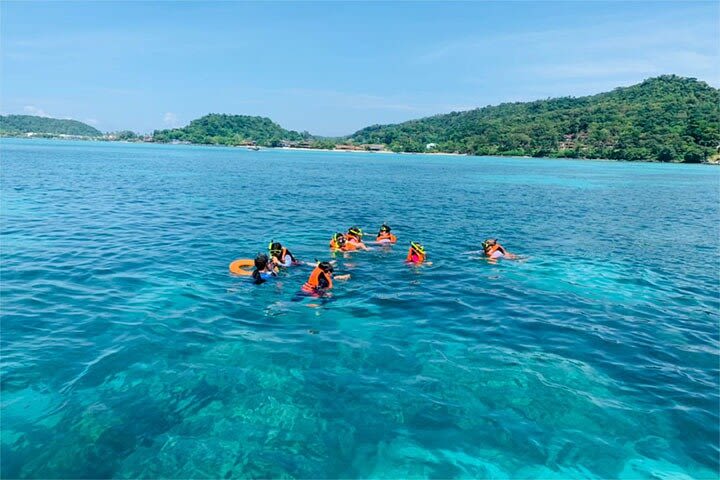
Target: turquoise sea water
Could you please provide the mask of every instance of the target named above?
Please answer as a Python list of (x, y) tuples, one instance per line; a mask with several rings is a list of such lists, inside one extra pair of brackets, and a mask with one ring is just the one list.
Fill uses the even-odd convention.
[[(1, 409), (2, 477), (81, 478), (348, 478), (717, 478), (719, 470), (720, 254), (720, 170), (714, 167), (581, 161), (303, 152), (176, 146), (1, 140)], [(259, 287), (227, 273), (228, 262), (263, 251), (270, 240), (281, 241), (303, 260), (327, 259), (330, 234), (356, 224), (373, 232), (386, 220), (401, 240), (397, 246), (337, 258), (339, 271), (352, 273), (351, 280), (338, 284), (331, 302), (291, 301), (311, 270), (300, 266)], [(468, 252), (491, 235), (525, 260), (490, 264)], [(410, 240), (423, 241), (433, 265), (414, 269), (402, 263)]]

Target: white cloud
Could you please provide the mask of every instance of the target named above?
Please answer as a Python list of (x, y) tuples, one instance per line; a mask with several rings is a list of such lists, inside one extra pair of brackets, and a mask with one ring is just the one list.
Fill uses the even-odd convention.
[(164, 114), (163, 119), (163, 123), (167, 126), (172, 128), (177, 127), (179, 123), (178, 118), (176, 114), (171, 112), (168, 112)]
[(581, 78), (588, 77), (592, 78), (603, 77), (609, 77), (623, 75), (650, 75), (658, 72), (658, 68), (655, 64), (645, 61), (619, 60), (610, 59), (590, 62), (579, 62), (538, 66), (527, 69), (532, 73), (546, 77), (555, 78)]
[(720, 51), (713, 55), (687, 50), (676, 50), (672, 51), (667, 51), (662, 57), (666, 65), (673, 65), (688, 73), (705, 74), (713, 75), (713, 80), (717, 80), (720, 75)]
[(25, 114), (43, 117), (52, 117), (48, 113), (43, 110), (42, 109), (32, 105), (28, 105), (23, 107), (23, 110)]
[(388, 110), (417, 112), (422, 109), (417, 106), (409, 103), (397, 98), (361, 93), (352, 93), (333, 90), (324, 90), (301, 88), (287, 88), (274, 91), (278, 93), (298, 98), (310, 99), (313, 103), (328, 106), (352, 109), (375, 110)]
[(300, 98), (316, 106), (332, 107), (359, 110), (366, 110), (393, 112), (406, 112), (417, 115), (431, 115), (443, 112), (470, 110), (478, 106), (465, 103), (437, 102), (427, 102), (419, 101), (415, 98), (404, 95), (392, 95), (384, 96), (366, 93), (346, 92), (331, 90), (323, 90), (299, 88), (287, 88), (271, 91), (275, 95), (287, 95), (296, 99)]
[(597, 18), (593, 25), (572, 25), (558, 28), (539, 30), (514, 31), (509, 33), (497, 33), (487, 32), (483, 34), (467, 35), (448, 39), (443, 42), (427, 46), (425, 51), (413, 59), (418, 63), (422, 64), (448, 60), (452, 58), (464, 60), (469, 58), (503, 52), (531, 50), (536, 53), (541, 51), (549, 56), (560, 54), (564, 56), (578, 50), (588, 53), (598, 51), (609, 52), (615, 55), (618, 49), (622, 51), (643, 49), (643, 51), (661, 52), (668, 47), (679, 47), (687, 49), (709, 48), (716, 53), (718, 36), (717, 18), (708, 18), (698, 21), (690, 9), (687, 16), (672, 14), (659, 14), (640, 19), (636, 17), (619, 17), (608, 15)]
[(538, 77), (558, 79), (586, 79), (590, 80), (628, 78), (634, 79), (636, 83), (648, 77), (672, 73), (684, 76), (696, 77), (714, 84), (720, 80), (720, 69), (717, 62), (718, 57), (689, 50), (681, 50), (669, 51), (665, 50), (662, 54), (648, 54), (644, 58), (624, 59), (605, 58), (592, 61), (579, 61), (528, 67), (523, 70)]

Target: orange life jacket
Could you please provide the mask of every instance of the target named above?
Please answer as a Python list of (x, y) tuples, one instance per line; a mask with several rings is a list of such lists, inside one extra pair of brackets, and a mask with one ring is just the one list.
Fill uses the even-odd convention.
[(397, 239), (395, 235), (389, 232), (381, 232), (376, 236), (376, 241), (379, 241), (388, 240), (392, 243), (396, 243)]
[(500, 244), (496, 243), (495, 245), (489, 246), (489, 248), (485, 250), (485, 255), (487, 256), (491, 256), (497, 251), (501, 249), (501, 248)]
[(319, 283), (320, 275), (323, 275), (326, 279), (328, 283), (326, 289), (330, 289), (333, 287), (332, 274), (328, 272), (324, 272), (319, 266), (316, 266), (306, 283), (303, 285), (302, 290), (308, 292), (312, 292), (316, 291), (319, 287)]
[[(417, 263), (423, 263), (426, 259), (426, 254), (415, 251), (411, 246), (406, 257), (406, 262)], [(415, 256), (419, 259), (413, 259), (414, 255)]]
[(342, 246), (341, 247), (333, 237), (330, 241), (329, 245), (331, 249), (343, 251), (349, 251), (356, 250), (357, 246), (346, 241), (346, 243)]

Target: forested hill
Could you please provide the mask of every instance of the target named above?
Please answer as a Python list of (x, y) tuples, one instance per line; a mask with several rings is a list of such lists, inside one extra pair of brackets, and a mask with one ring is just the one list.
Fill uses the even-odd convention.
[(210, 114), (192, 121), (186, 127), (167, 130), (156, 130), (153, 135), (154, 141), (159, 142), (179, 141), (203, 144), (238, 145), (248, 142), (255, 142), (260, 145), (271, 146), (279, 146), (281, 140), (298, 141), (309, 135), (283, 129), (279, 125), (264, 117), (238, 115)]
[(392, 125), (377, 125), (363, 129), (348, 137), (356, 143), (383, 143), (396, 151), (425, 151), (428, 144), (435, 143), (435, 151), (468, 153), (479, 155), (517, 155), (699, 162), (715, 154), (720, 143), (720, 91), (698, 80), (671, 75), (649, 79), (639, 84), (591, 96), (576, 98), (569, 97), (521, 103), (510, 103), (425, 118)]
[(59, 119), (26, 115), (9, 115), (5, 116), (0, 116), (0, 133), (12, 135), (32, 133), (38, 134), (55, 135), (65, 135), (91, 137), (99, 137), (103, 134), (98, 130), (84, 123), (75, 120)]

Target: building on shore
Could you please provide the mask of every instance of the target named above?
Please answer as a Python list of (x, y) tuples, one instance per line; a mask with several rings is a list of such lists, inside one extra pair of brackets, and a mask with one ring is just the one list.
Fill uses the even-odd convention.
[(385, 149), (385, 145), (383, 144), (365, 144), (361, 146), (366, 150), (371, 151), (384, 151)]
[(281, 147), (288, 148), (312, 148), (312, 146), (311, 142), (303, 140), (304, 141), (292, 141), (282, 140), (280, 143)]
[(363, 147), (351, 144), (337, 144), (339, 145), (335, 145), (335, 150), (346, 151), (361, 151), (365, 149)]

